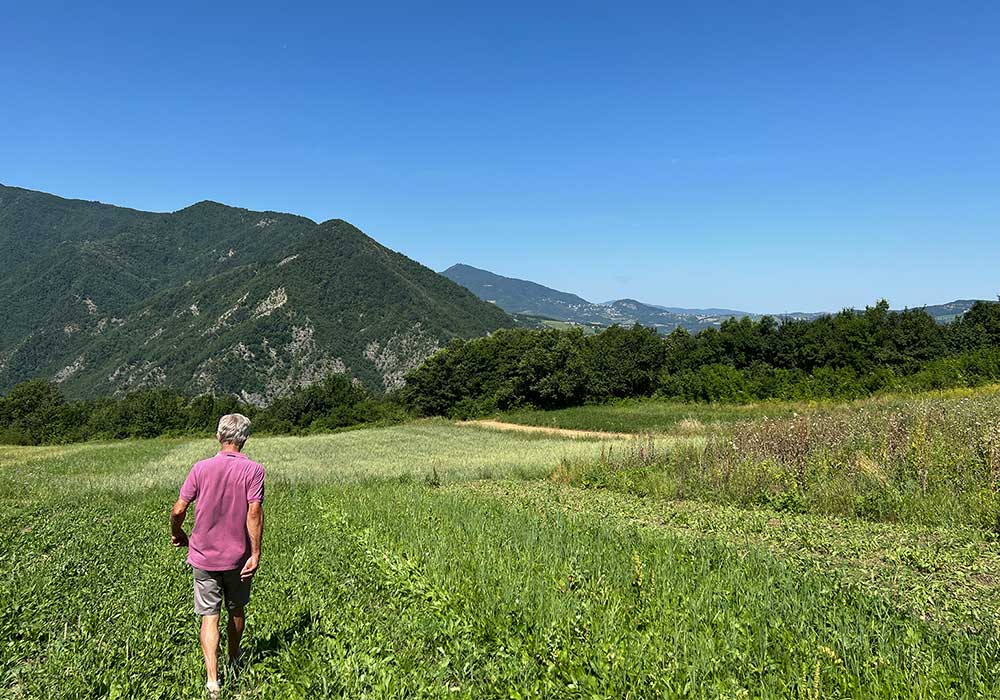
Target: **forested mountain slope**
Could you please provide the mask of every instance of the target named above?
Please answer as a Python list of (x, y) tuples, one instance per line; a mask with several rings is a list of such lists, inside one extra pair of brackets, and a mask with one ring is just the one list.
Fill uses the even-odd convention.
[(162, 384), (194, 393), (234, 394), (259, 405), (332, 372), (347, 373), (376, 389), (395, 389), (406, 371), (454, 337), (474, 337), (513, 324), (503, 310), (479, 300), (466, 289), (380, 244), (346, 222), (335, 219), (319, 224), (303, 217), (271, 212), (255, 212), (205, 201), (173, 213), (148, 213), (0, 185), (0, 341), (0, 391), (31, 377), (52, 378), (68, 395), (95, 396)]

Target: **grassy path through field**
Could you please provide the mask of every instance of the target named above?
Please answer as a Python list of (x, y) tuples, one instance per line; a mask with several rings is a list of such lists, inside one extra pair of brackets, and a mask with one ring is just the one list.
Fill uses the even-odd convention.
[(460, 421), (456, 425), (463, 426), (470, 426), (501, 431), (542, 434), (571, 438), (624, 439), (637, 437), (638, 433), (629, 433), (571, 429), (528, 425), (495, 420), (483, 419), (481, 420)]

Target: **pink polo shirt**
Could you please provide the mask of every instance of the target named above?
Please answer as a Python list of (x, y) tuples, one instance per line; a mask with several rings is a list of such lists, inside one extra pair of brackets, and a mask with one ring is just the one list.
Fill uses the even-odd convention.
[(180, 490), (180, 499), (190, 502), (196, 501), (195, 522), (189, 541), (188, 563), (195, 567), (209, 571), (224, 571), (242, 567), (252, 552), (246, 522), (249, 502), (263, 502), (265, 469), (240, 453), (220, 451), (216, 456), (199, 462), (194, 465)]

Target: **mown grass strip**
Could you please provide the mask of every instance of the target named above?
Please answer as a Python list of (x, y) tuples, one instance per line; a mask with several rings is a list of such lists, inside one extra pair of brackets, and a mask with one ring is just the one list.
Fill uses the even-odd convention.
[(805, 571), (838, 572), (849, 577), (873, 595), (881, 595), (912, 615), (956, 629), (987, 633), (1000, 633), (1000, 550), (994, 537), (975, 528), (938, 528), (868, 522), (860, 520), (788, 513), (765, 509), (748, 509), (695, 502), (654, 499), (600, 489), (585, 489), (545, 482), (493, 482), (458, 484), (454, 488), (545, 509), (587, 514), (626, 526), (635, 525), (698, 538), (712, 538), (732, 545), (763, 547)]
[[(965, 633), (943, 634), (939, 628), (897, 613), (892, 606), (850, 585), (793, 569), (752, 549), (736, 553), (731, 547), (621, 529), (594, 517), (562, 514), (546, 509), (511, 509), (510, 503), (484, 503), (481, 498), (408, 491), (405, 509), (369, 490), (369, 499), (352, 502), (365, 521), (381, 524), (372, 531), (394, 543), (392, 550), (416, 558), (422, 573), (451, 594), (448, 607), (504, 642), (496, 654), (510, 653), (510, 643), (529, 649), (537, 665), (526, 670), (542, 694), (587, 689), (602, 696), (677, 696), (696, 687), (698, 695), (739, 694), (781, 697), (804, 690), (803, 663), (813, 670), (818, 661), (831, 687), (863, 695), (872, 687), (876, 697), (936, 697), (996, 685), (990, 669), (997, 647)], [(539, 662), (551, 654), (544, 668), (554, 675), (537, 677)], [(919, 669), (916, 676), (900, 671)]]
[(531, 426), (618, 433), (665, 433), (692, 435), (709, 432), (713, 427), (765, 416), (774, 417), (786, 417), (803, 410), (805, 405), (786, 402), (767, 402), (749, 405), (688, 403), (651, 399), (624, 399), (610, 403), (589, 405), (545, 411), (535, 410), (515, 410), (500, 413), (493, 417), (500, 421)]

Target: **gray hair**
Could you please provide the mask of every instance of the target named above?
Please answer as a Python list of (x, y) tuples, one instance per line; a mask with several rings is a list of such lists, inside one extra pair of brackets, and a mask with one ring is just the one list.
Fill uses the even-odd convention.
[(241, 448), (250, 436), (251, 428), (251, 421), (244, 415), (237, 413), (223, 415), (219, 421), (217, 432), (217, 437), (221, 443), (232, 443)]

